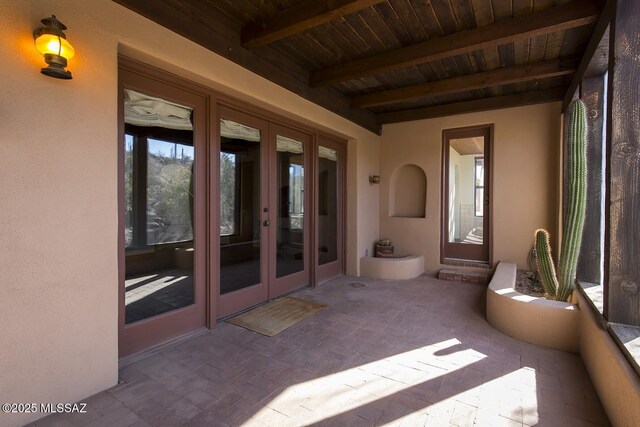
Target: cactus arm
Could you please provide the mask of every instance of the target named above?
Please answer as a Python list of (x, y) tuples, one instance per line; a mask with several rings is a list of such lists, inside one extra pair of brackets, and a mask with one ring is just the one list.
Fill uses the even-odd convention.
[(567, 215), (564, 226), (560, 258), (558, 264), (558, 289), (556, 297), (557, 301), (567, 301), (572, 293), (575, 281), (577, 263), (581, 245), (585, 219), (586, 203), (586, 190), (587, 184), (586, 170), (587, 166), (586, 145), (587, 126), (586, 119), (586, 107), (580, 99), (573, 103), (569, 116), (569, 123), (566, 141), (568, 145), (568, 164), (569, 170), (567, 188)]
[(552, 297), (556, 296), (558, 285), (558, 280), (556, 276), (554, 263), (552, 259), (549, 238), (549, 234), (546, 230), (538, 229), (535, 233), (535, 238), (536, 262), (541, 281), (546, 294)]

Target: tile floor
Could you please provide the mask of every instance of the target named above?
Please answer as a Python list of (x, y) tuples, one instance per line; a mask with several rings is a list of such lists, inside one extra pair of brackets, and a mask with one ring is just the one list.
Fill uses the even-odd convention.
[[(418, 426), (519, 426), (524, 425), (563, 426), (609, 425), (580, 357), (511, 339), (488, 325), (484, 316), (485, 287), (468, 283), (443, 281), (424, 275), (416, 279), (401, 282), (343, 277), (318, 288), (299, 291), (296, 296), (328, 304), (326, 309), (271, 338), (225, 323), (219, 324), (217, 330), (174, 344), (120, 370), (121, 384), (85, 400), (89, 410), (88, 414), (55, 415), (36, 422), (37, 426), (148, 426), (188, 425), (193, 426), (297, 426), (301, 425), (352, 426), (387, 425)], [(367, 286), (353, 286), (351, 282), (360, 282)]]

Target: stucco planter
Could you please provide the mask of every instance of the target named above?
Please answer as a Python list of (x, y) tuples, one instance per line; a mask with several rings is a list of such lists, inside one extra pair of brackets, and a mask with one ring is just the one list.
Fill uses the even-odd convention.
[(542, 298), (525, 295), (515, 290), (516, 273), (517, 269), (515, 264), (500, 261), (487, 290), (487, 320), (493, 327), (514, 338), (540, 345), (560, 350), (577, 353), (578, 347), (579, 309), (576, 304), (549, 300)]
[(364, 257), (360, 259), (360, 272), (362, 276), (384, 279), (400, 280), (411, 279), (419, 276), (424, 273), (424, 259), (422, 255), (414, 255), (396, 258)]

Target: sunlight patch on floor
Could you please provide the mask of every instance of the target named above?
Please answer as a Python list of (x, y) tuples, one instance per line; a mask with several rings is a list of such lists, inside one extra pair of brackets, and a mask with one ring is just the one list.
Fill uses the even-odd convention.
[(485, 355), (470, 348), (460, 348), (461, 342), (455, 338), (399, 354), (288, 387), (252, 417), (260, 418), (262, 412), (274, 410), (285, 414), (298, 407), (308, 410), (309, 424), (325, 420), (387, 398), (417, 385), (432, 381), (438, 385), (442, 382), (442, 377), (450, 373), (452, 369), (458, 370), (485, 358)]

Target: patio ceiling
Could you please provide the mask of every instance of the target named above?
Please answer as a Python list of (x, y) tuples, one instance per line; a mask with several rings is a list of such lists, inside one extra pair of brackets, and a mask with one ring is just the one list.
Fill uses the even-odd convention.
[(378, 133), (382, 124), (460, 113), (559, 100), (564, 98), (584, 55), (602, 9), (602, 3), (597, 0), (250, 0), (243, 1), (230, 0), (114, 0), (138, 13), (329, 110)]

